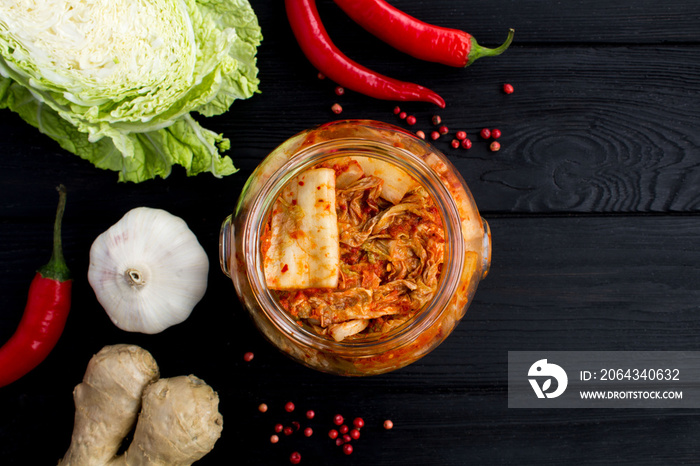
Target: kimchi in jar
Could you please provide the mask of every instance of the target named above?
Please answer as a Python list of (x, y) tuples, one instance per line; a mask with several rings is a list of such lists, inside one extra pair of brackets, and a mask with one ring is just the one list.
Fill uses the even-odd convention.
[(479, 214), (467, 186), (452, 164), (436, 149), (401, 128), (370, 120), (345, 120), (320, 126), (295, 135), (272, 152), (251, 175), (241, 194), (235, 212), (223, 222), (220, 241), (220, 261), (224, 273), (231, 277), (239, 296), (259, 330), (274, 345), (294, 359), (316, 370), (348, 376), (384, 373), (411, 364), (444, 341), (464, 315), (479, 282), (489, 272), (491, 244), (488, 226)]

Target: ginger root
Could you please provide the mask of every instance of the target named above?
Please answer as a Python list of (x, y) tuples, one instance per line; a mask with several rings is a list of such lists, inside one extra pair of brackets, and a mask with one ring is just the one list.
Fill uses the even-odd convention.
[[(91, 359), (82, 382), (73, 390), (76, 409), (71, 445), (59, 465), (66, 466), (81, 466), (190, 465), (211, 451), (223, 428), (223, 419), (218, 410), (219, 397), (204, 381), (192, 375), (159, 380), (158, 366), (149, 352), (135, 345), (114, 345), (105, 347)], [(124, 454), (118, 455), (123, 440), (133, 428), (136, 423), (132, 442)]]

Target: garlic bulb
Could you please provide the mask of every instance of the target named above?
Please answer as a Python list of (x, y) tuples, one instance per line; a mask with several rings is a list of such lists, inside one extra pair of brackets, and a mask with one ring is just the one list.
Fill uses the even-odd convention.
[(209, 263), (207, 255), (195, 236), (182, 219), (163, 210), (144, 207), (139, 207), (131, 210), (118, 222), (97, 238), (91, 247), (88, 279), (99, 301), (114, 324), (122, 330), (150, 334), (157, 333), (188, 318), (194, 307), (201, 299), (206, 291)]

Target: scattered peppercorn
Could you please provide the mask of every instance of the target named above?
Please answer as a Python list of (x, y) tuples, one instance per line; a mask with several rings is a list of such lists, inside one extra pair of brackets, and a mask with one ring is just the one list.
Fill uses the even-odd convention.
[(334, 439), (338, 438), (339, 432), (335, 429), (331, 429), (328, 433), (329, 438)]
[(480, 132), (480, 136), (484, 139), (488, 139), (491, 137), (491, 133), (490, 129), (486, 128), (483, 128)]
[(325, 79), (325, 75), (323, 73), (319, 72), (318, 71), (317, 77), (319, 80), (323, 80)]
[(464, 131), (457, 131), (456, 134), (456, 138), (461, 141), (467, 138), (467, 133)]
[(343, 424), (344, 425), (341, 425), (339, 429), (338, 428), (340, 434), (345, 434), (349, 432), (349, 428), (347, 425)]
[(419, 130), (415, 132), (416, 136), (422, 139), (425, 139), (425, 133), (421, 130)]
[(512, 94), (514, 91), (514, 87), (510, 84), (504, 84), (503, 87), (503, 91), (507, 94)]
[(292, 424), (294, 431), (296, 431), (300, 429), (300, 423), (296, 421), (293, 421)]
[(315, 412), (312, 410), (308, 410), (306, 413), (306, 418), (309, 419), (313, 419), (315, 416)]
[(498, 151), (501, 147), (500, 143), (496, 141), (493, 141), (490, 145), (490, 150), (494, 152)]
[(441, 125), (438, 130), (440, 134), (447, 134), (449, 131), (448, 127), (445, 125)]
[(353, 446), (351, 444), (347, 443), (344, 445), (343, 446), (343, 452), (345, 455), (349, 455), (352, 454), (353, 450)]
[(270, 442), (274, 444), (279, 442), (279, 436), (275, 434), (272, 434), (270, 438)]
[(343, 110), (341, 105), (337, 103), (336, 103), (332, 105), (331, 110), (334, 112), (332, 113), (338, 114), (342, 113), (342, 109)]
[(406, 119), (407, 124), (410, 125), (414, 125), (416, 122), (416, 117), (412, 115), (409, 115)]
[(364, 418), (358, 417), (353, 420), (353, 425), (358, 429), (364, 427), (365, 423), (363, 419)]
[(307, 437), (311, 437), (313, 434), (313, 429), (310, 427), (306, 427), (303, 432), (304, 436)]
[(352, 441), (352, 439), (350, 435), (348, 434), (344, 434), (342, 438), (344, 443), (348, 443)]
[(295, 407), (294, 403), (290, 401), (291, 402), (287, 402), (284, 406), (285, 411), (289, 412), (293, 412), (295, 408)]
[(402, 111), (402, 112), (399, 113), (399, 118), (402, 119), (406, 119), (407, 117), (407, 113)]
[(457, 139), (453, 139), (451, 142), (451, 144), (452, 148), (456, 149), (460, 147), (460, 141)]
[(352, 439), (356, 440), (360, 438), (360, 430), (358, 429), (352, 429), (349, 434)]
[(461, 142), (461, 144), (462, 148), (466, 149), (470, 149), (472, 146), (472, 142), (470, 139), (466, 138)]
[(498, 139), (501, 135), (501, 131), (498, 129), (495, 129), (491, 130), (491, 137), (494, 139)]
[(293, 452), (290, 456), (290, 458), (289, 459), (291, 464), (299, 464), (301, 460), (301, 455), (297, 452)]
[(431, 120), (433, 125), (437, 126), (441, 124), (442, 121), (440, 116), (438, 115), (434, 115)]
[(244, 352), (243, 358), (245, 362), (249, 362), (253, 360), (254, 356), (254, 353), (252, 352), (246, 352), (245, 354)]
[(267, 412), (268, 408), (267, 404), (263, 403), (262, 403), (258, 406), (258, 410), (262, 413), (263, 413)]
[(399, 106), (395, 106), (393, 110), (393, 113), (397, 115), (401, 112), (400, 108)]
[(385, 420), (383, 424), (384, 429), (389, 430), (393, 428), (393, 422), (390, 420)]
[(335, 441), (336, 446), (340, 446), (343, 445), (344, 442), (342, 438), (337, 438)]
[(431, 138), (432, 140), (436, 140), (439, 139), (440, 135), (441, 134), (437, 131), (432, 131), (431, 134)]
[(334, 416), (333, 420), (334, 424), (340, 426), (342, 423), (343, 425), (344, 420), (343, 416), (339, 414), (338, 414)]
[(293, 433), (293, 429), (291, 426), (287, 426), (283, 428), (283, 433), (287, 436), (291, 435)]
[(279, 423), (274, 426), (274, 431), (278, 433), (282, 432), (284, 428), (284, 426), (280, 423)]
[(336, 95), (340, 96), (344, 95), (345, 91), (343, 87), (339, 86), (337, 86), (334, 91)]

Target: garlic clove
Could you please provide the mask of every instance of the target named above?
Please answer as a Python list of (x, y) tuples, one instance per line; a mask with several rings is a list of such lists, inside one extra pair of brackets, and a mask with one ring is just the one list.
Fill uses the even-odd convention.
[(114, 324), (122, 330), (150, 334), (158, 333), (187, 319), (206, 291), (209, 265), (208, 257), (194, 234), (183, 220), (163, 210), (144, 207), (139, 207), (131, 210), (114, 225), (98, 237), (91, 247), (88, 280), (101, 304)]

